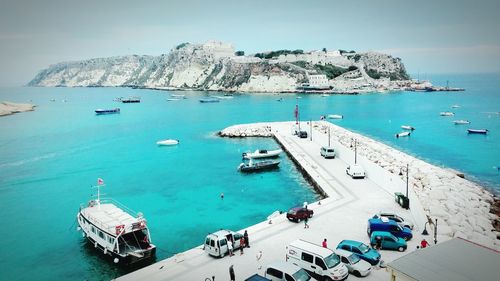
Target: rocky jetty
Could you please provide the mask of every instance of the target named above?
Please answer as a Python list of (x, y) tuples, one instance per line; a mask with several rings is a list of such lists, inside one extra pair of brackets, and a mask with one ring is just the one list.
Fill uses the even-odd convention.
[[(175, 47), (167, 54), (156, 56), (142, 56), (136, 55), (106, 58), (100, 58), (81, 61), (58, 63), (43, 70), (27, 85), (47, 87), (133, 87), (157, 89), (181, 90), (185, 89), (198, 90), (252, 92), (296, 92), (303, 84), (312, 89), (317, 86), (326, 91), (342, 93), (363, 92), (400, 89), (401, 81), (408, 81), (409, 77), (400, 59), (388, 55), (373, 52), (359, 53), (334, 50), (311, 51), (305, 52), (301, 50), (290, 51), (284, 50), (254, 54), (246, 56), (240, 51), (236, 51), (231, 44), (213, 41), (202, 44), (183, 43)], [(322, 81), (316, 81), (319, 75)]]
[(35, 105), (29, 104), (17, 103), (7, 102), (5, 101), (0, 103), (0, 116), (4, 116), (9, 115), (16, 113), (29, 111), (33, 111), (35, 107)]
[[(351, 149), (354, 140), (358, 140), (357, 147), (358, 155), (362, 156), (393, 174), (399, 174), (401, 167), (409, 164), (411, 169), (409, 176), (409, 186), (413, 189), (425, 211), (431, 217), (439, 220), (438, 227), (438, 234), (450, 237), (461, 237), (500, 250), (499, 213), (500, 202), (488, 191), (477, 184), (461, 177), (456, 171), (435, 166), (371, 139), (324, 121), (314, 122), (314, 127), (326, 135), (330, 126), (331, 140)], [(222, 130), (219, 135), (229, 137), (259, 136), (264, 137), (272, 136), (271, 123), (257, 123), (255, 124), (235, 125)]]

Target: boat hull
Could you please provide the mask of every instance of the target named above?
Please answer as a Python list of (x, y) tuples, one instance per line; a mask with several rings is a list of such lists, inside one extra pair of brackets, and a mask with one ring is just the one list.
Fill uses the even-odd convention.
[[(135, 265), (148, 264), (154, 262), (156, 259), (156, 246), (152, 247), (150, 250), (143, 252), (144, 257), (140, 258), (130, 255), (124, 256), (112, 251), (108, 251), (104, 254), (104, 247), (98, 243), (96, 245), (96, 241), (88, 235), (86, 235), (86, 241), (89, 247), (95, 248), (96, 252), (101, 254), (102, 257), (109, 260), (109, 261), (121, 266)], [(117, 263), (114, 263), (115, 259), (119, 259)]]
[(263, 163), (263, 162), (249, 166), (246, 164), (240, 165), (239, 170), (244, 173), (251, 173), (265, 171), (273, 170), (279, 168), (279, 161), (277, 161), (273, 162)]
[(96, 115), (102, 115), (111, 114), (115, 114), (120, 113), (120, 109), (118, 108), (114, 108), (116, 109), (99, 109), (95, 110)]
[(173, 146), (179, 144), (179, 141), (177, 140), (165, 140), (161, 141), (158, 141), (156, 144), (160, 146)]
[(467, 132), (468, 130), (468, 134), (484, 134), (484, 135), (488, 133), (488, 130), (486, 129), (482, 130), (484, 129), (468, 129)]

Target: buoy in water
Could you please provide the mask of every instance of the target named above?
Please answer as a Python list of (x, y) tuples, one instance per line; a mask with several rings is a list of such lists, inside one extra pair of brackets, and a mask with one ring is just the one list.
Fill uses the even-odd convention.
[(104, 249), (104, 254), (107, 254), (107, 248)]
[(85, 232), (82, 232), (82, 236), (84, 239), (86, 235)]
[(97, 248), (97, 244), (98, 245), (96, 241), (94, 245), (95, 247), (96, 248)]
[(80, 229), (82, 228), (78, 226), (76, 229), (78, 231), (82, 230)]
[(115, 258), (114, 261), (115, 264), (119, 262), (119, 259), (117, 258)]

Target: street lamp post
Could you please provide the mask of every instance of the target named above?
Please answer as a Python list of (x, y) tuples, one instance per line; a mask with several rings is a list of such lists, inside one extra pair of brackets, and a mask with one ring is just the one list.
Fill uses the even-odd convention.
[(330, 148), (330, 126), (328, 126), (328, 145)]

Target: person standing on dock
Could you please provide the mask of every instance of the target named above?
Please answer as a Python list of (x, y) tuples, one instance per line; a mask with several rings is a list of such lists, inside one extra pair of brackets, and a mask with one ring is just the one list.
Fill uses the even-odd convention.
[(235, 276), (234, 267), (232, 264), (229, 268), (229, 272), (230, 278), (231, 281), (235, 281)]
[(325, 248), (327, 248), (327, 239), (325, 238), (322, 243), (322, 247)]
[(234, 255), (233, 252), (233, 241), (231, 240), (229, 240), (227, 244), (228, 248), (229, 255), (230, 257)]
[(244, 234), (245, 244), (246, 248), (250, 248), (249, 243), (248, 234), (246, 229), (244, 232)]
[(308, 221), (308, 217), (307, 215), (304, 219), (304, 228), (309, 228)]

